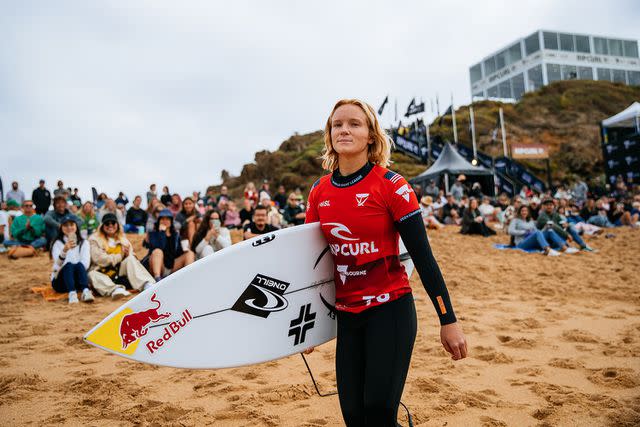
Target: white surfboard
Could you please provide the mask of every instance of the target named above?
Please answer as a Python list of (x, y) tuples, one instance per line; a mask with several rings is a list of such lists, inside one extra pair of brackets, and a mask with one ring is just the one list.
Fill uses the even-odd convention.
[[(159, 365), (186, 368), (218, 368), (248, 365), (281, 358), (327, 342), (336, 336), (335, 317), (331, 309), (335, 302), (332, 257), (318, 222), (280, 230), (239, 243), (198, 261), (169, 276), (124, 304), (87, 333), (84, 338), (86, 342), (110, 352), (137, 361)], [(401, 258), (409, 276), (414, 268), (401, 243)]]

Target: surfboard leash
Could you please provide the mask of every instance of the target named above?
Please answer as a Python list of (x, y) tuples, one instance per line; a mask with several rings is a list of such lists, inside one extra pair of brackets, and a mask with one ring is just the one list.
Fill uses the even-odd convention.
[[(324, 394), (320, 392), (318, 385), (316, 381), (308, 363), (304, 354), (300, 353), (308, 372), (310, 376), (317, 393), (321, 397), (326, 397), (339, 394), (336, 391)], [(404, 408), (407, 414), (408, 424), (409, 422), (409, 427), (414, 427), (413, 420), (412, 422), (412, 417), (408, 409), (404, 403), (400, 401), (400, 405)]]

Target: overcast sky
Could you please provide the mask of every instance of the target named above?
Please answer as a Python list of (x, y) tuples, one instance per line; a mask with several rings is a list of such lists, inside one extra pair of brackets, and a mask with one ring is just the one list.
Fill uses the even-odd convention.
[[(59, 177), (88, 197), (91, 185), (112, 195), (123, 189), (130, 197), (144, 193), (152, 181), (183, 194), (219, 183), (222, 168), (236, 175), (258, 150), (273, 150), (293, 133), (320, 129), (337, 98), (359, 97), (378, 107), (386, 94), (398, 101), (398, 110), (403, 112), (413, 95), (428, 100), (439, 94), (441, 111), (448, 106), (451, 92), (457, 105), (470, 102), (468, 67), (493, 51), (540, 28), (640, 39), (640, 4), (638, 0), (601, 1), (554, 0), (520, 1), (317, 1), (151, 1), (3, 1), (0, 15), (0, 174), (6, 190), (15, 179), (28, 194), (43, 177), (51, 190)], [(388, 107), (382, 120), (389, 125), (394, 110)]]

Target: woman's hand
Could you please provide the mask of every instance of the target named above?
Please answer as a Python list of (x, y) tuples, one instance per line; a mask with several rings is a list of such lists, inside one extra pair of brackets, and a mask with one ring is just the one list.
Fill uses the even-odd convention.
[(467, 357), (467, 344), (463, 333), (457, 322), (441, 326), (440, 337), (441, 335), (441, 342), (447, 352), (451, 354), (453, 360), (459, 360)]
[(75, 241), (71, 240), (67, 241), (63, 248), (62, 252), (66, 254), (69, 250), (76, 247), (77, 245)]

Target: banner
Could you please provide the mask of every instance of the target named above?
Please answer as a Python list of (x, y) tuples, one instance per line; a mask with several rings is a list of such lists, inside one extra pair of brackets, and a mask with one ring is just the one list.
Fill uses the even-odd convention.
[(635, 184), (640, 183), (640, 137), (633, 128), (612, 128), (602, 128), (602, 146), (607, 182), (614, 185), (618, 176), (622, 176), (624, 180), (627, 184)]
[(515, 143), (511, 143), (511, 157), (514, 159), (545, 159), (549, 158), (548, 147), (542, 144), (531, 144)]
[(422, 158), (422, 154), (418, 143), (409, 140), (399, 135), (398, 135), (395, 142), (396, 146), (401, 149), (401, 151), (407, 152), (408, 154), (412, 154), (421, 158)]

